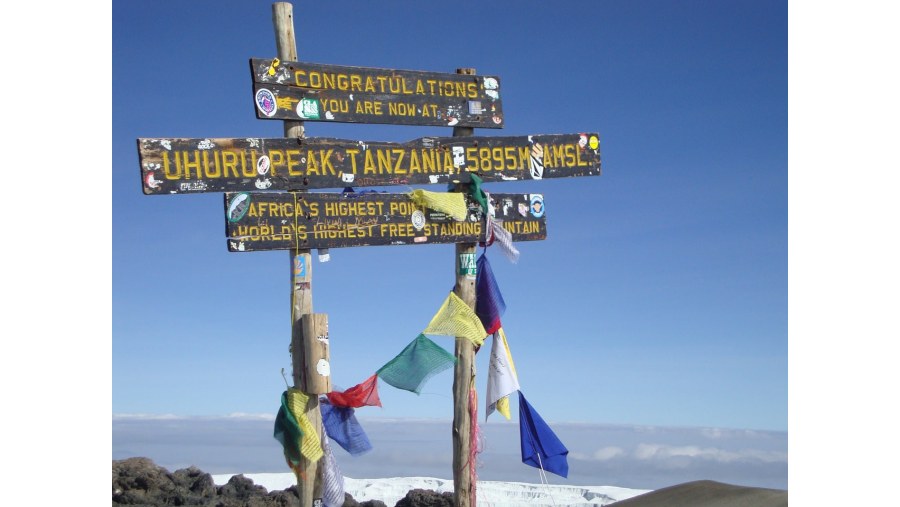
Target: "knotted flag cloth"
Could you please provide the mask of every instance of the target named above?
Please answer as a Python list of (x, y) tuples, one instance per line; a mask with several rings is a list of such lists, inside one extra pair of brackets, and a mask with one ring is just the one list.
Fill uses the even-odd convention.
[(397, 388), (420, 394), (421, 390), (428, 379), (440, 372), (453, 366), (456, 362), (456, 358), (423, 334), (419, 334), (400, 354), (380, 368), (376, 373), (380, 379)]
[(502, 226), (502, 221), (492, 220), (490, 224), (492, 231), (494, 244), (499, 246), (500, 249), (511, 262), (515, 263), (519, 260), (520, 253), (513, 244), (512, 239), (512, 233)]
[(519, 390), (519, 408), (521, 451), (523, 463), (561, 476), (565, 478), (568, 473), (567, 455), (569, 451), (562, 443), (540, 416), (528, 403), (523, 394)]
[(476, 313), (461, 299), (451, 291), (449, 295), (422, 334), (443, 335), (457, 337), (464, 337), (472, 342), (477, 347), (481, 346), (487, 334)]
[(323, 453), (319, 436), (306, 414), (306, 406), (310, 397), (304, 393), (294, 388), (290, 388), (282, 394), (282, 403), (276, 418), (273, 436), (282, 444), (286, 459), (293, 468), (299, 464), (301, 456), (311, 461), (316, 461), (322, 457)]
[(340, 407), (348, 407), (357, 408), (363, 406), (382, 406), (378, 395), (377, 386), (377, 373), (373, 375), (361, 383), (342, 392), (336, 391), (329, 392), (326, 395), (331, 404)]

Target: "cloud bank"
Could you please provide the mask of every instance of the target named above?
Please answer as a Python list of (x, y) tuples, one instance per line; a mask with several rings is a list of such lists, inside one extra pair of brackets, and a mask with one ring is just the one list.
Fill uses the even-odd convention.
[[(707, 479), (736, 485), (787, 489), (787, 433), (780, 432), (703, 428), (672, 428), (637, 426), (559, 423), (550, 425), (569, 450), (570, 474), (568, 480), (550, 474), (551, 483), (653, 489), (693, 480)], [(279, 443), (272, 437), (273, 417), (268, 414), (233, 414), (221, 417), (181, 417), (169, 415), (124, 414), (113, 416), (112, 433), (113, 460), (143, 455), (172, 471), (194, 465), (211, 474), (287, 472)], [(352, 478), (421, 477), (451, 478), (452, 446), (450, 421), (359, 418), (374, 447), (370, 453), (354, 458), (335, 445), (336, 458), (344, 474)], [(504, 421), (493, 421), (481, 425), (481, 452), (478, 459), (478, 478), (489, 481), (540, 482), (538, 470), (521, 463), (518, 423)]]

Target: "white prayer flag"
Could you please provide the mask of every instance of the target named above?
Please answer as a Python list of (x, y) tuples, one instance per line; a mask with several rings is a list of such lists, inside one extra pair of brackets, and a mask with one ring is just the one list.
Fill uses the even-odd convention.
[(520, 388), (506, 340), (501, 331), (494, 333), (491, 352), (487, 386), (486, 409), (485, 420), (496, 408), (497, 402), (502, 398), (516, 392)]

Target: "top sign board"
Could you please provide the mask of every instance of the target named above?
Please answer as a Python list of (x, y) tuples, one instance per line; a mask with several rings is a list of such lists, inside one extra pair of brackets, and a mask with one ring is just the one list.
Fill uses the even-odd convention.
[(332, 65), (301, 62), (281, 62), (276, 59), (250, 59), (250, 65), (254, 83), (254, 105), (258, 118), (284, 120), (471, 127), (484, 128), (502, 128), (504, 122), (498, 77)]

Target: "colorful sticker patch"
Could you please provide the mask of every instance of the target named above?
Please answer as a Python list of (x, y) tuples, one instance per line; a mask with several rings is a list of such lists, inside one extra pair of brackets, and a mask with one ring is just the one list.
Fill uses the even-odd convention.
[(251, 199), (248, 193), (240, 193), (234, 197), (229, 205), (227, 215), (227, 219), (231, 222), (237, 222), (249, 211)]
[(494, 78), (489, 77), (485, 77), (484, 80), (484, 89), (489, 90), (495, 90), (499, 88), (499, 86), (498, 81)]
[(320, 119), (319, 108), (319, 104), (317, 100), (304, 98), (297, 104), (297, 113), (300, 118), (305, 119)]
[(542, 179), (544, 164), (543, 160), (544, 150), (540, 143), (536, 142), (532, 144), (530, 160), (530, 173), (532, 178), (536, 180)]
[(477, 271), (475, 253), (461, 253), (459, 256), (459, 266), (458, 275), (464, 275), (468, 278), (472, 278), (476, 277)]
[(293, 272), (295, 281), (306, 278), (306, 267), (305, 258), (302, 254), (294, 256), (293, 268)]
[(544, 212), (544, 207), (542, 194), (531, 194), (530, 199), (530, 207), (531, 213), (535, 218), (539, 218), (543, 216)]
[(270, 117), (274, 116), (277, 110), (276, 98), (270, 90), (263, 88), (258, 90), (255, 96), (255, 101), (258, 108), (265, 116)]
[(528, 205), (524, 203), (518, 203), (518, 207), (517, 210), (519, 214), (523, 217), (527, 217), (528, 211)]
[(596, 150), (599, 146), (599, 140), (597, 136), (591, 136), (589, 141), (589, 145), (591, 149)]
[(464, 147), (460, 146), (453, 146), (452, 149), (453, 162), (454, 166), (458, 168), (466, 165), (465, 152)]

